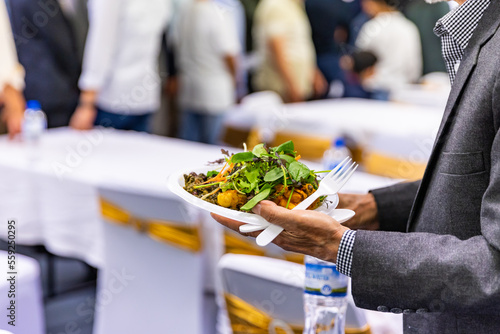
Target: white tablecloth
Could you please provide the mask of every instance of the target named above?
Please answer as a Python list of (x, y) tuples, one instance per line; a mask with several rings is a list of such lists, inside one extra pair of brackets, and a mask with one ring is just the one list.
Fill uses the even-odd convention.
[[(208, 161), (218, 159), (221, 155), (218, 147), (132, 132), (98, 129), (88, 132), (78, 132), (66, 128), (47, 131), (37, 148), (22, 142), (10, 142), (4, 137), (0, 137), (0, 173), (2, 180), (0, 184), (0, 221), (15, 218), (18, 223), (17, 243), (22, 244), (43, 244), (51, 251), (58, 255), (79, 258), (101, 269), (105, 269), (103, 230), (98, 198), (98, 188), (127, 191), (172, 200), (175, 196), (167, 190), (166, 181), (169, 174), (178, 170), (196, 168)], [(345, 191), (364, 192), (371, 188), (393, 184), (393, 180), (357, 173), (345, 187)], [(214, 242), (219, 242), (220, 226), (206, 217), (206, 250), (212, 250)], [(144, 293), (154, 297), (157, 286), (144, 286)], [(147, 312), (138, 304), (133, 316), (140, 321), (142, 312)], [(218, 258), (211, 258), (207, 269), (212, 271)], [(207, 286), (211, 287), (211, 274), (205, 271)], [(0, 230), (0, 237), (6, 239), (6, 230)], [(101, 287), (106, 288), (106, 282), (101, 282)], [(216, 252), (206, 256), (218, 256)], [(153, 274), (155, 268), (149, 268)]]
[(447, 74), (443, 73), (446, 81), (446, 85), (440, 84), (410, 84), (403, 86), (399, 89), (392, 92), (390, 98), (391, 101), (431, 107), (435, 107), (444, 110), (449, 96), (450, 91), (449, 78)]
[[(131, 132), (123, 132), (111, 130), (99, 130), (83, 133), (66, 129), (50, 130), (42, 140), (34, 155), (28, 144), (21, 142), (8, 142), (5, 137), (0, 140), (0, 174), (3, 180), (0, 184), (0, 219), (16, 218), (20, 223), (18, 242), (25, 244), (43, 244), (58, 255), (78, 257), (99, 268), (102, 262), (100, 231), (100, 213), (96, 189), (100, 186), (169, 198), (175, 196), (166, 188), (166, 181), (169, 174), (182, 168), (197, 166), (220, 156), (220, 149), (215, 147)], [(0, 236), (5, 237), (6, 231), (1, 230)]]
[(348, 136), (367, 151), (379, 151), (398, 158), (414, 160), (420, 162), (426, 162), (430, 154), (433, 142), (437, 133), (444, 110), (440, 107), (421, 106), (402, 103), (357, 99), (335, 99), (282, 105), (260, 104), (253, 101), (248, 106), (244, 104), (227, 114), (225, 121), (226, 126), (242, 129), (258, 128), (263, 134), (264, 138), (277, 132), (293, 133), (333, 139), (338, 136)]

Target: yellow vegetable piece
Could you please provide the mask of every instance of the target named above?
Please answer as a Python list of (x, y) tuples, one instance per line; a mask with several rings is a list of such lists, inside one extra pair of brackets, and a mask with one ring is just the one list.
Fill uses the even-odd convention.
[(221, 206), (228, 208), (235, 209), (235, 210), (244, 205), (247, 201), (247, 197), (244, 195), (239, 193), (235, 190), (228, 190), (218, 195), (217, 200), (218, 204)]

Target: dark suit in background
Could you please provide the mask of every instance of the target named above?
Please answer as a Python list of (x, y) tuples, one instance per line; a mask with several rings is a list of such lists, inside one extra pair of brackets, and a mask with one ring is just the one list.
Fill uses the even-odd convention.
[(386, 312), (403, 313), (405, 333), (433, 334), (464, 333), (498, 333), (500, 329), (500, 52), (500, 1), (491, 1), (468, 44), (454, 83), (434, 148), (424, 177), (420, 183), (403, 184), (373, 192), (377, 203), (381, 230), (394, 232), (357, 231), (353, 251), (352, 274), (352, 292), (357, 306)]
[(441, 3), (429, 4), (422, 0), (410, 2), (406, 7), (405, 14), (408, 19), (412, 21), (418, 28), (420, 35), (422, 48), (423, 68), (423, 75), (433, 72), (446, 72), (446, 67), (441, 54), (441, 39), (435, 35), (433, 30), (435, 23), (449, 12), (449, 4), (444, 2)]
[(329, 84), (337, 80), (343, 82), (345, 81), (344, 73), (340, 67), (339, 62), (341, 56), (346, 53), (346, 44), (349, 39), (349, 29), (351, 22), (361, 11), (360, 2), (356, 0), (351, 2), (347, 2), (340, 0), (306, 0), (305, 6), (312, 30), (312, 37), (317, 57), (317, 65), (320, 70)]
[[(25, 96), (27, 100), (38, 100), (47, 115), (49, 127), (67, 126), (71, 116), (77, 105), (79, 96), (78, 81), (81, 70), (81, 62), (83, 49), (81, 43), (81, 31), (75, 31), (75, 27), (81, 27), (81, 23), (70, 21), (61, 8), (57, 0), (9, 0), (11, 20), (20, 62), (26, 70), (26, 81)], [(85, 13), (78, 12), (78, 15), (85, 15)]]

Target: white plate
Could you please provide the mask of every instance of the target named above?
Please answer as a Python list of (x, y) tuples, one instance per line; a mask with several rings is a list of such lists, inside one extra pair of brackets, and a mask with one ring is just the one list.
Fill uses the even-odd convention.
[[(254, 225), (270, 225), (267, 221), (259, 215), (230, 209), (205, 201), (189, 193), (184, 188), (185, 184), (184, 179), (184, 174), (188, 174), (192, 172), (199, 173), (207, 173), (208, 171), (220, 169), (223, 166), (207, 166), (185, 171), (180, 171), (169, 176), (168, 181), (168, 189), (189, 203), (207, 211), (232, 219)], [(320, 207), (315, 210), (326, 214), (331, 215), (339, 203), (338, 195), (328, 196), (328, 197), (324, 204)]]
[[(330, 214), (331, 217), (340, 223), (343, 223), (347, 221), (352, 218), (355, 214), (355, 212), (351, 210), (347, 209), (335, 209)], [(245, 233), (254, 232), (258, 231), (263, 230), (268, 226), (271, 224), (267, 222), (267, 225), (259, 225), (249, 224), (241, 225), (239, 228), (240, 232)]]
[(340, 223), (343, 223), (349, 220), (355, 216), (355, 212), (353, 210), (345, 209), (335, 209), (333, 212), (332, 217), (337, 221)]

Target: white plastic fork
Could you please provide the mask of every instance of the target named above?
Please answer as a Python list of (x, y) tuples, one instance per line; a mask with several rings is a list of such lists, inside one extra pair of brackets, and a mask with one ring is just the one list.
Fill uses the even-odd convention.
[[(239, 230), (243, 233), (254, 232), (266, 229), (268, 227), (272, 224), (266, 221), (265, 223), (255, 224), (247, 224), (240, 226)], [(351, 161), (351, 157), (347, 157), (342, 161), (322, 179), (321, 183), (331, 178), (337, 174), (342, 172), (341, 169), (347, 165)], [(315, 197), (310, 201), (311, 196), (308, 198), (310, 202), (305, 208), (305, 201), (302, 202), (297, 206), (292, 210), (299, 209), (306, 209), (319, 197)]]
[[(254, 232), (258, 231), (263, 230), (272, 224), (266, 221), (265, 223), (255, 224), (247, 224), (240, 226), (239, 230), (243, 233)], [(349, 163), (351, 159), (350, 157), (347, 157), (341, 162), (323, 178), (321, 182), (323, 182), (331, 178), (337, 174), (337, 172), (341, 173), (340, 169), (344, 167), (348, 163)], [(305, 207), (304, 201), (302, 202), (296, 207), (293, 209), (307, 209), (312, 202), (318, 198), (314, 197), (310, 204)]]
[[(293, 209), (294, 210), (305, 210), (317, 199), (321, 196), (332, 195), (336, 194), (345, 184), (350, 178), (358, 167), (357, 163), (350, 161), (353, 160), (349, 157), (345, 159), (321, 181), (319, 188), (312, 194)], [(259, 246), (266, 246), (271, 242), (283, 231), (282, 227), (272, 224), (270, 224), (264, 231), (257, 236), (256, 241)]]

